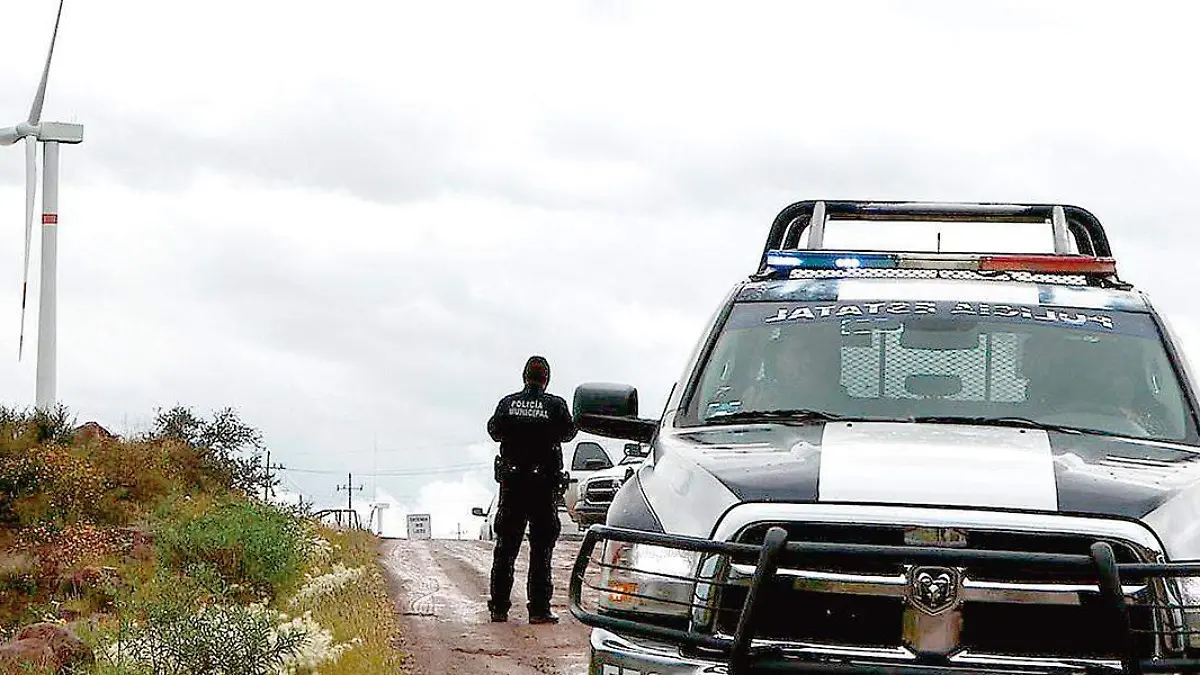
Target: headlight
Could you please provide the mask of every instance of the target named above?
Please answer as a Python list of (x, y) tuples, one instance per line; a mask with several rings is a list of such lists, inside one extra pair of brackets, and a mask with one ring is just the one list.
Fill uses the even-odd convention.
[(610, 567), (603, 567), (601, 587), (604, 591), (599, 601), (601, 610), (639, 613), (684, 618), (689, 615), (693, 603), (697, 555), (693, 552), (627, 542), (609, 541), (605, 544), (603, 562)]
[(1179, 601), (1183, 607), (1182, 611), (1183, 627), (1191, 633), (1187, 636), (1187, 646), (1194, 649), (1200, 649), (1200, 578), (1190, 577), (1180, 577), (1175, 580), (1175, 584), (1180, 596)]

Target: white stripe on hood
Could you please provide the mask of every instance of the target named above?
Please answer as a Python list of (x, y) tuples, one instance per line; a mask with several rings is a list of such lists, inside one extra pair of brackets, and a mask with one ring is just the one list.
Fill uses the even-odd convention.
[(1031, 429), (937, 424), (867, 423), (827, 423), (822, 436), (818, 500), (823, 501), (863, 502), (1058, 510), (1058, 502), (1053, 457), (1047, 432)]

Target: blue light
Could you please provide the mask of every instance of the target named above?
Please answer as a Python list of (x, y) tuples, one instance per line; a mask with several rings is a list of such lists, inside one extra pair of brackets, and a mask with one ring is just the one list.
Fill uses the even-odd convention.
[(766, 256), (766, 266), (777, 269), (805, 269), (824, 270), (864, 268), (871, 269), (893, 269), (900, 266), (896, 256), (889, 254), (858, 253), (839, 251), (791, 251), (769, 250)]

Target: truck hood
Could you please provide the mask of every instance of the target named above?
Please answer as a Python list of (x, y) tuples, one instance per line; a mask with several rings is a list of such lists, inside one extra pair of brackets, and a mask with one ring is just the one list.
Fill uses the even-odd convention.
[(1200, 482), (1200, 448), (1092, 435), (992, 426), (874, 422), (833, 422), (807, 425), (757, 424), (707, 428), (675, 434), (672, 440), (695, 465), (725, 487), (737, 501), (855, 503), (1009, 509), (1141, 519), (1185, 489)]
[(636, 472), (640, 467), (643, 462), (631, 463), (633, 464), (618, 465), (602, 470), (598, 470), (587, 475), (580, 482), (585, 482), (599, 478), (608, 478), (623, 479), (629, 471)]

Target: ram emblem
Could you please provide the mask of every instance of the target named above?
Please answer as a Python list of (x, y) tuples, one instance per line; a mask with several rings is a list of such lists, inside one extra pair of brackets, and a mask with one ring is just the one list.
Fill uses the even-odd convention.
[(912, 567), (908, 573), (909, 599), (913, 606), (928, 614), (938, 614), (954, 606), (957, 602), (961, 576), (957, 569), (938, 567)]

